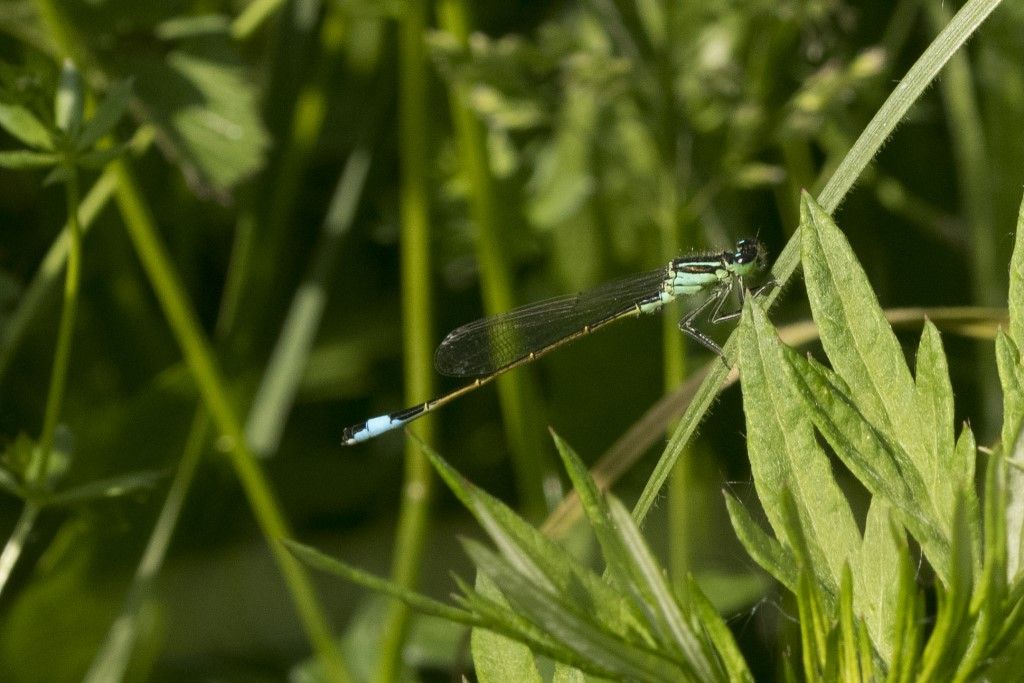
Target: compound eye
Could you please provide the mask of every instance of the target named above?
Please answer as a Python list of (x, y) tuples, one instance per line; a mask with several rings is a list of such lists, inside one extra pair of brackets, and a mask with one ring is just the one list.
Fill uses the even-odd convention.
[(742, 264), (750, 263), (756, 260), (758, 254), (757, 245), (753, 240), (747, 239), (742, 239), (737, 242), (736, 247), (735, 259), (737, 263)]

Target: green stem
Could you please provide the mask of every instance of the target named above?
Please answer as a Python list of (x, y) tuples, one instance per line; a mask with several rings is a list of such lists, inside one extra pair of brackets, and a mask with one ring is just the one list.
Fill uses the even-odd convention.
[(210, 346), (189, 303), (157, 232), (155, 222), (126, 160), (120, 159), (111, 163), (118, 179), (117, 200), (127, 230), (197, 385), (201, 396), (218, 430), (224, 437), (223, 447), (230, 459), (258, 524), (267, 541), (290, 592), (300, 618), (327, 676), (332, 680), (347, 681), (349, 677), (320, 606), (317, 602), (308, 577), (297, 561), (280, 543), (280, 539), (290, 537), (290, 532), (273, 492), (247, 446), (241, 424), (234, 411)]
[[(424, 0), (410, 0), (406, 4), (399, 30), (399, 122), (401, 158), (400, 201), (401, 235), (401, 259), (406, 397), (409, 405), (429, 399), (433, 391), (431, 271), (427, 173), (427, 73), (424, 39), (426, 27), (426, 6)], [(405, 588), (413, 589), (417, 584), (425, 544), (433, 479), (429, 462), (414, 440), (406, 440), (405, 469), (392, 569), (392, 581)], [(410, 617), (408, 606), (392, 600), (382, 626), (382, 636), (372, 680), (385, 683), (397, 680), (401, 669), (401, 655)], [(418, 421), (416, 430), (422, 441), (431, 441), (433, 421), (428, 417)]]
[(54, 360), (44, 416), (44, 421), (39, 443), (40, 455), (37, 469), (32, 475), (34, 485), (45, 487), (55, 431), (63, 404), (79, 290), (82, 246), (81, 227), (78, 219), (79, 211), (79, 182), (77, 171), (73, 166), (68, 166), (69, 178), (65, 184), (69, 219), (69, 238), (67, 268), (65, 278), (64, 297)]
[(255, 339), (262, 338), (270, 330), (252, 322), (267, 321), (276, 325), (277, 317), (255, 314), (268, 308), (268, 302), (283, 303), (278, 298), (282, 283), (281, 275), (291, 267), (282, 268), (282, 260), (286, 261), (296, 252), (294, 240), (296, 232), (290, 229), (290, 220), (299, 195), (312, 153), (321, 135), (332, 79), (347, 37), (347, 20), (338, 3), (329, 3), (318, 35), (319, 47), (316, 69), (309, 80), (299, 89), (291, 116), (288, 135), (284, 143), (278, 172), (269, 184), (270, 198), (264, 223), (257, 228), (260, 239), (251, 244), (251, 251), (242, 257), (248, 261), (244, 297), (240, 302), (242, 320), (247, 321), (247, 329), (240, 330), (242, 355), (248, 355)]
[[(72, 228), (70, 215), (64, 228), (49, 249), (33, 279), (20, 299), (17, 307), (0, 331), (0, 378), (10, 366), (14, 353), (33, 319), (41, 310), (48, 297), (56, 285), (68, 259)], [(82, 201), (76, 219), (83, 234), (99, 211), (113, 194), (115, 183), (111, 174), (104, 172)]]
[[(996, 233), (992, 209), (993, 200), (992, 185), (989, 172), (990, 156), (987, 152), (974, 84), (967, 55), (959, 52), (950, 60), (938, 85), (945, 106), (952, 146), (958, 169), (957, 179), (963, 208), (969, 228), (973, 269), (971, 281), (974, 303), (983, 306), (993, 306), (1006, 303), (1005, 284), (1001, 275), (1006, 270), (999, 257), (1000, 236)], [(983, 405), (982, 429), (990, 434), (996, 432), (1002, 403), (994, 359), (989, 345), (978, 345), (979, 376)], [(940, 31), (950, 20), (949, 11), (937, 1), (925, 2), (926, 14), (935, 31)]]
[[(305, 571), (279, 541), (290, 533), (273, 493), (246, 444), (240, 421), (236, 417), (209, 344), (159, 238), (152, 214), (138, 186), (127, 160), (121, 157), (108, 166), (117, 178), (117, 199), (127, 230), (197, 385), (201, 396), (225, 442), (225, 447), (260, 528), (266, 538), (295, 604), (299, 617), (316, 652), (325, 676), (332, 681), (349, 681), (349, 676)], [(61, 49), (69, 54), (76, 54), (75, 46), (79, 45), (73, 26), (67, 22), (52, 0), (36, 0), (45, 27)], [(91, 63), (84, 51), (80, 50), (79, 63)], [(73, 268), (69, 257), (69, 278)]]
[[(515, 304), (507, 259), (508, 250), (501, 248), (501, 216), (495, 196), (495, 189), (482, 127), (468, 103), (468, 94), (466, 84), (456, 82), (449, 85), (449, 99), (461, 162), (470, 185), (469, 204), (477, 235), (476, 245), (485, 310), (488, 315), (510, 310)], [(527, 518), (540, 518), (547, 510), (544, 492), (544, 482), (548, 473), (545, 461), (546, 439), (532, 406), (536, 405), (536, 389), (529, 373), (518, 372), (505, 374), (496, 383), (519, 492), (520, 507)], [(470, 28), (469, 13), (465, 0), (442, 0), (438, 5), (438, 16), (441, 27), (458, 41), (464, 50), (468, 50)]]
[(12, 532), (6, 543), (2, 553), (0, 553), (0, 595), (6, 586), (14, 567), (17, 563), (40, 510), (39, 506), (30, 500), (26, 503)]
[(268, 20), (270, 16), (285, 4), (285, 0), (252, 0), (231, 24), (230, 33), (234, 40), (241, 41), (246, 39)]
[[(660, 4), (663, 32), (652, 35), (652, 43), (656, 53), (657, 98), (654, 103), (661, 151), (661, 165), (658, 209), (654, 218), (660, 233), (661, 249), (660, 262), (665, 263), (678, 256), (682, 245), (698, 243), (695, 222), (684, 217), (682, 195), (686, 179), (681, 172), (679, 114), (676, 98), (676, 53), (682, 40), (680, 10), (676, 0), (663, 0)], [(670, 476), (667, 492), (667, 538), (669, 571), (674, 585), (682, 588), (676, 595), (687, 595), (685, 588), (690, 569), (692, 553), (693, 474), (689, 449), (677, 461)], [(674, 315), (663, 315), (662, 322), (665, 394), (672, 392), (684, 382), (688, 371), (686, 353), (687, 348)]]
[(210, 424), (209, 414), (202, 406), (196, 413), (184, 451), (166, 498), (119, 613), (109, 630), (103, 644), (97, 652), (84, 679), (85, 683), (99, 683), (123, 680), (131, 662), (139, 630), (139, 614), (147, 599), (151, 596), (152, 586), (163, 563), (199, 463), (208, 437)]

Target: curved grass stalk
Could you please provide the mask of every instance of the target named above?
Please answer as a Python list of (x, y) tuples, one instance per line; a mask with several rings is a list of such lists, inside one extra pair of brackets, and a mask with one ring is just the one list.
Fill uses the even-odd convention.
[[(931, 83), (941, 69), (999, 4), (1001, 0), (969, 0), (935, 39), (900, 81), (858, 138), (818, 197), (818, 202), (828, 213), (834, 213), (861, 173), (895, 129), (911, 106)], [(678, 459), (724, 383), (728, 372), (717, 359), (711, 362), (704, 380), (696, 392), (693, 401), (682, 417), (633, 510), (633, 516), (640, 523), (646, 516)], [(794, 274), (799, 263), (800, 233), (797, 229), (775, 262), (773, 274), (777, 282), (784, 286)], [(723, 348), (727, 357), (734, 358), (736, 334), (732, 334)], [(767, 295), (766, 306), (771, 307), (781, 288)]]

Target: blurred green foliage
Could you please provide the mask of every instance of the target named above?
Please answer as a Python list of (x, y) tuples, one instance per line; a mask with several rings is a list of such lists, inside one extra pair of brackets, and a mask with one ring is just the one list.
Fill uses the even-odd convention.
[[(84, 77), (86, 121), (123, 82), (134, 93), (110, 143), (133, 143), (123, 151), (184, 291), (216, 353), (235, 412), (244, 423), (281, 345), (296, 350), (268, 414), (281, 428), (260, 465), (296, 535), (375, 573), (386, 573), (402, 487), (401, 434), (345, 451), (338, 443), (342, 426), (403, 406), (400, 222), (397, 26), (407, 9), (406, 1), (292, 0), (278, 3), (205, 0), (8, 1), (0, 5), (0, 104), (29, 111), (46, 129), (56, 129), (54, 102), (64, 57), (72, 57)], [(447, 94), (459, 86), (482, 128), (497, 203), (500, 253), (518, 303), (572, 291), (665, 262), (665, 226), (691, 248), (718, 248), (755, 232), (777, 252), (798, 224), (799, 189), (819, 190), (895, 83), (939, 31), (932, 1), (595, 0), (588, 2), (470, 3), (472, 31), (467, 45), (429, 19), (428, 153), (436, 343), (448, 329), (482, 315), (477, 232), (468, 205), (474, 185), (458, 155)], [(81, 288), (55, 452), (61, 454), (58, 491), (87, 493), (42, 510), (0, 595), (0, 679), (79, 681), (96, 662), (118, 611), (134, 604), (133, 642), (123, 666), (131, 679), (280, 680), (314, 650), (254, 518), (254, 507), (227, 457), (234, 445), (198, 423), (197, 384), (125, 227), (125, 209), (110, 201), (116, 179), (107, 170), (82, 170), (84, 236)], [(1005, 303), (1005, 274), (1024, 170), (1023, 9), (1006, 2), (962, 52), (966, 107), (937, 87), (924, 95), (842, 207), (842, 225), (884, 307)], [(0, 442), (9, 471), (28, 469), (42, 428), (61, 310), (61, 231), (69, 215), (64, 193), (40, 171), (4, 170), (0, 187)], [(719, 488), (753, 500), (737, 391), (717, 403), (695, 448), (692, 567), (709, 598), (720, 606), (757, 677), (781, 673), (787, 647), (799, 640), (795, 605), (775, 591), (735, 540)], [(659, 323), (643, 319), (616, 326), (521, 371), (538, 381), (535, 430), (551, 423), (590, 462), (664, 393)], [(559, 490), (558, 481), (517, 481), (509, 462), (510, 440), (494, 393), (487, 388), (440, 413), (435, 448), (474, 483), (513, 503), (531, 486)], [(353, 672), (372, 671), (380, 609), (350, 586), (321, 582), (317, 591)], [(970, 419), (982, 444), (997, 438), (999, 413), (987, 398), (995, 378), (969, 341), (946, 339), (958, 419)], [(425, 593), (450, 593), (449, 571), (472, 572), (454, 537), (474, 527), (449, 496), (437, 498), (421, 574)], [(137, 596), (129, 587), (184, 456), (193, 447), (201, 456), (154, 579)], [(447, 653), (406, 660), (424, 680), (462, 670), (470, 658), (453, 628), (430, 621), (414, 625), (405, 652)], [(4, 538), (23, 515), (21, 482), (7, 475), (0, 506)], [(772, 317), (778, 325), (805, 316), (802, 288), (794, 286)], [(631, 501), (651, 470), (646, 458), (618, 483), (617, 496)], [(837, 478), (863, 521), (868, 496), (837, 464)], [(664, 547), (665, 515), (654, 513), (644, 529), (656, 552)], [(342, 173), (357, 153), (370, 160), (364, 179)], [(23, 140), (4, 132), (0, 150), (21, 149)], [(969, 207), (989, 206), (988, 230)], [(319, 297), (320, 309), (304, 307), (300, 294)], [(300, 310), (306, 329), (287, 322)]]

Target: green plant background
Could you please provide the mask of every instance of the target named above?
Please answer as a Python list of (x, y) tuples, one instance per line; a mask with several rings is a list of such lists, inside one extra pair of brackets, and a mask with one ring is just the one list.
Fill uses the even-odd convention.
[[(74, 58), (93, 103), (130, 78), (132, 101), (114, 136), (136, 141), (121, 161), (80, 173), (84, 220), (81, 286), (57, 437), (57, 492), (139, 473), (122, 496), (109, 489), (41, 509), (0, 598), (0, 670), (5, 680), (77, 680), (110, 665), (136, 678), (280, 679), (316, 652), (323, 666), (389, 681), (400, 667), (428, 680), (469, 665), (465, 632), (431, 619), (414, 620), (347, 584), (308, 578), (268, 536), (292, 535), (377, 574), (390, 574), (441, 598), (454, 588), (448, 572), (473, 575), (456, 535), (480, 535), (454, 498), (438, 490), (428, 513), (402, 492), (428, 490), (426, 462), (396, 434), (348, 450), (339, 445), (341, 428), (458, 385), (432, 374), (429, 353), (447, 330), (481, 315), (657, 266), (694, 248), (721, 248), (755, 232), (778, 254), (798, 225), (801, 188), (818, 195), (899, 80), (959, 8), (938, 2), (661, 2), (611, 3), (135, 2), (63, 3), (7, 2), (0, 11), (0, 103), (22, 105), (50, 124), (62, 57)], [(1024, 174), (1023, 12), (1016, 3), (998, 8), (909, 112), (835, 214), (883, 307), (1006, 306), (1006, 275)], [(591, 464), (653, 404), (711, 359), (682, 341), (675, 311), (618, 324), (453, 405), (417, 430), (466, 477), (540, 523), (565, 490), (547, 424)], [(724, 613), (756, 675), (771, 678), (798, 637), (795, 604), (761, 572), (736, 540), (720, 492), (723, 487), (756, 508), (739, 393), (731, 388), (714, 405), (643, 528), (676, 582), (689, 570)], [(4, 170), (0, 196), (0, 431), (8, 468), (16, 472), (43, 428), (61, 309), (61, 274), (48, 256), (68, 216), (65, 191), (41, 172)], [(990, 344), (946, 334), (957, 421), (969, 420), (981, 445), (999, 438), (1002, 412)], [(669, 423), (646, 425), (653, 444), (615, 483), (618, 498), (633, 502), (648, 481)], [(788, 286), (771, 316), (778, 327), (808, 317), (803, 286)], [(869, 496), (839, 464), (833, 466), (862, 526)], [(122, 609), (133, 615), (129, 661), (115, 652), (112, 623)], [(151, 583), (132, 582), (142, 556), (152, 557), (154, 539), (166, 542)], [(0, 499), (4, 530), (25, 519), (22, 499)], [(921, 332), (912, 327), (900, 339), (911, 353)], [(169, 497), (182, 507), (166, 526)], [(6, 135), (0, 150), (24, 146)]]

